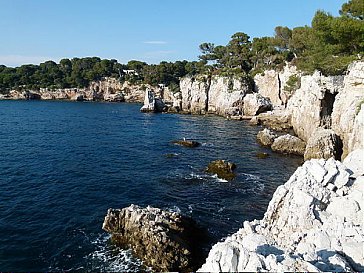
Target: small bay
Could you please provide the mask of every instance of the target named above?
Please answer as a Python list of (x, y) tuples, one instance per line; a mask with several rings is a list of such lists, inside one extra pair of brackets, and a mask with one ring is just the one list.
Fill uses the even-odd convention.
[[(143, 206), (149, 205), (189, 215), (208, 231), (211, 239), (206, 248), (239, 229), (244, 221), (262, 218), (273, 192), (290, 177), (302, 161), (300, 157), (275, 154), (256, 143), (256, 134), (261, 128), (250, 126), (247, 122), (227, 120), (221, 117), (166, 114), (140, 114), (140, 104), (115, 103), (87, 103), (48, 101), (0, 101), (0, 268), (4, 271), (136, 271), (141, 265), (128, 251), (121, 252), (109, 244), (107, 234), (100, 229), (108, 208), (122, 208), (133, 203)], [(226, 182), (204, 171), (209, 162), (217, 159), (225, 159), (236, 163), (236, 180)], [(184, 138), (199, 141), (203, 145), (192, 149), (171, 144), (173, 140)], [(258, 152), (267, 152), (269, 157), (262, 159), (255, 157)]]

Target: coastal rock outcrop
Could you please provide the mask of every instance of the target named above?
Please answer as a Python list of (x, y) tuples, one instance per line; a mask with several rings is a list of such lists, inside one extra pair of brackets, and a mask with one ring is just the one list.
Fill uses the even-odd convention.
[(343, 159), (349, 153), (356, 149), (364, 148), (364, 137), (363, 133), (364, 123), (364, 64), (362, 60), (361, 62), (355, 62), (350, 65), (348, 69), (348, 73), (345, 77), (343, 90), (337, 95), (333, 106), (332, 121), (332, 128), (339, 136), (343, 142)]
[(186, 272), (195, 270), (197, 265), (195, 264), (196, 258), (199, 254), (198, 243), (202, 239), (201, 232), (192, 219), (181, 215), (175, 212), (164, 211), (160, 209), (151, 207), (142, 208), (136, 205), (132, 205), (122, 209), (109, 209), (105, 218), (102, 228), (112, 235), (112, 242), (124, 248), (131, 248), (136, 256), (143, 260), (146, 265), (151, 267), (158, 272), (163, 271), (179, 271)]
[(306, 143), (299, 138), (298, 137), (287, 134), (278, 137), (274, 139), (274, 141), (271, 147), (273, 151), (288, 154), (304, 155), (306, 146)]
[(209, 163), (207, 169), (206, 167), (206, 172), (216, 174), (219, 178), (224, 179), (229, 181), (230, 180), (234, 179), (236, 177), (236, 173), (235, 175), (234, 170), (236, 169), (236, 165), (234, 163), (223, 160), (216, 160)]
[(333, 111), (333, 106), (335, 101), (335, 97), (342, 89), (344, 76), (338, 76), (326, 77), (316, 70), (313, 75), (301, 76), (301, 87), (297, 90), (295, 92), (288, 102), (287, 108), (291, 116), (291, 122), (294, 130), (298, 137), (306, 141), (310, 138), (313, 132), (319, 127), (330, 128), (331, 126), (331, 115)]
[(262, 95), (264, 97), (269, 98), (273, 105), (276, 106), (285, 105), (292, 94), (292, 91), (287, 90), (286, 86), (291, 76), (299, 76), (299, 72), (298, 72), (296, 67), (291, 65), (285, 65), (282, 71), (271, 70), (267, 70), (254, 76), (255, 87), (255, 91)]
[(217, 76), (200, 75), (195, 77), (185, 77), (180, 80), (180, 86), (182, 101), (182, 111), (197, 114), (213, 113), (220, 115), (241, 115), (243, 107), (243, 99), (247, 93), (251, 92), (251, 88), (246, 78), (240, 78)]
[(161, 112), (166, 111), (166, 107), (162, 99), (156, 97), (154, 91), (147, 89), (145, 93), (144, 105), (141, 107), (140, 111), (143, 112)]
[(333, 157), (338, 160), (340, 160), (342, 151), (342, 145), (341, 141), (334, 131), (330, 129), (326, 129), (319, 127), (312, 135), (309, 139), (307, 143), (306, 148), (304, 155), (304, 159), (307, 160), (315, 158), (318, 159), (322, 158), (327, 159)]
[(258, 132), (257, 137), (257, 142), (264, 146), (271, 146), (276, 138), (278, 137), (274, 132), (266, 128), (261, 131)]
[[(364, 271), (363, 249), (364, 243), (363, 232), (363, 211), (364, 177), (354, 173), (340, 162), (330, 158), (328, 161), (315, 159), (305, 162), (303, 166), (299, 167), (287, 182), (277, 188), (262, 220), (245, 221), (242, 228), (223, 242), (218, 243), (212, 247), (204, 265), (198, 271), (204, 272), (261, 271), (289, 272), (298, 271), (318, 272), (323, 271)], [(362, 153), (356, 153), (351, 160), (351, 164), (357, 162), (354, 158), (358, 156), (362, 158)], [(354, 169), (363, 168), (357, 165)]]
[(272, 105), (269, 99), (264, 97), (257, 93), (253, 93), (255, 94), (248, 94), (244, 97), (243, 104), (244, 104), (243, 109), (244, 115), (249, 116), (254, 116), (267, 111), (272, 110)]

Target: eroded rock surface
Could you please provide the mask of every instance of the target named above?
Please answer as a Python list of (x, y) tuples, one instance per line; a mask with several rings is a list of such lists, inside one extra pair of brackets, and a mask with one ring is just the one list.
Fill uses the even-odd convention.
[(201, 233), (193, 220), (174, 212), (164, 211), (160, 209), (151, 207), (142, 208), (136, 205), (132, 205), (122, 209), (109, 209), (105, 218), (102, 228), (112, 235), (112, 242), (124, 248), (131, 248), (136, 256), (140, 258), (146, 265), (151, 267), (157, 271), (177, 271), (186, 272), (195, 270), (197, 265), (196, 262), (200, 253), (199, 246), (199, 242), (201, 242)]
[(273, 151), (288, 154), (304, 155), (306, 146), (306, 143), (299, 138), (298, 137), (287, 134), (278, 137), (274, 139), (274, 141), (271, 147)]
[(306, 148), (304, 155), (304, 159), (307, 160), (315, 158), (318, 159), (322, 158), (327, 159), (333, 157), (338, 160), (340, 160), (342, 151), (342, 145), (341, 141), (334, 131), (330, 129), (325, 129), (320, 127), (315, 131), (309, 139), (307, 143)]
[(234, 172), (235, 168), (236, 170), (236, 166), (234, 163), (223, 160), (216, 160), (209, 163), (207, 169), (206, 167), (206, 172), (216, 174), (219, 178), (224, 179), (229, 181), (230, 180), (234, 179), (236, 176)]
[(249, 94), (245, 96), (243, 101), (244, 103), (243, 111), (244, 115), (250, 116), (254, 116), (267, 111), (272, 110), (272, 105), (269, 99), (264, 97), (257, 93), (253, 93), (255, 94)]
[[(278, 187), (271, 200), (263, 219), (250, 222), (246, 221), (241, 229), (223, 242), (218, 243), (212, 247), (204, 265), (198, 270), (202, 272), (265, 271), (285, 272), (300, 271), (312, 272), (327, 271), (364, 271), (363, 244), (364, 240), (363, 229), (363, 205), (364, 177), (352, 171), (340, 162), (331, 158), (326, 161), (322, 159), (312, 159), (299, 168), (284, 185)], [(363, 169), (362, 165), (354, 166), (355, 158), (364, 156), (358, 153), (353, 155), (350, 161), (354, 170)]]
[(258, 131), (257, 138), (257, 142), (264, 146), (271, 146), (276, 138), (278, 137), (274, 132), (266, 128), (259, 132)]

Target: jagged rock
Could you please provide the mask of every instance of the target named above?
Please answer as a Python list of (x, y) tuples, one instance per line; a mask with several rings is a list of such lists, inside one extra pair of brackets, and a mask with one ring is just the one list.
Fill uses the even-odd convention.
[(104, 101), (113, 102), (124, 102), (125, 100), (124, 96), (120, 91), (119, 93), (111, 94), (105, 94), (104, 97)]
[(325, 77), (320, 72), (316, 71), (313, 75), (301, 76), (301, 87), (297, 90), (295, 92), (288, 102), (287, 108), (291, 116), (291, 122), (294, 130), (298, 137), (305, 141), (307, 141), (318, 127), (330, 128), (331, 124), (331, 117), (336, 94), (342, 91), (344, 76), (335, 76)]
[(340, 140), (333, 130), (329, 129), (325, 129), (320, 127), (316, 129), (316, 130), (309, 139), (307, 143), (306, 148), (304, 155), (304, 159), (307, 160), (315, 158), (318, 159), (322, 158), (324, 159), (328, 159), (332, 157), (339, 160), (341, 156), (341, 145)]
[(207, 168), (206, 167), (206, 172), (216, 174), (219, 178), (224, 179), (229, 181), (230, 180), (234, 179), (236, 176), (234, 172), (235, 168), (236, 170), (236, 165), (233, 163), (223, 160), (217, 160), (210, 162)]
[(195, 77), (185, 77), (180, 80), (180, 88), (182, 96), (182, 110), (186, 112), (194, 113), (199, 114), (205, 114), (208, 110), (208, 91), (210, 87), (211, 80), (209, 77), (202, 75)]
[(269, 99), (262, 96), (259, 94), (255, 93), (253, 94), (249, 94), (244, 97), (244, 105), (243, 109), (244, 115), (250, 116), (254, 116), (267, 111), (272, 110), (272, 105)]
[(182, 140), (175, 140), (171, 142), (174, 144), (175, 144), (190, 148), (192, 148), (199, 147), (201, 144), (199, 142), (191, 140), (187, 140), (186, 139)]
[(364, 119), (364, 64), (363, 60), (351, 64), (348, 69), (348, 73), (344, 79), (344, 87), (336, 97), (333, 107), (332, 118), (332, 128), (339, 136), (343, 142), (343, 153), (342, 158), (345, 158), (347, 154), (356, 149), (364, 148), (364, 133), (363, 135)]
[(277, 108), (272, 111), (267, 111), (269, 112), (259, 114), (256, 118), (259, 125), (262, 125), (271, 129), (275, 131), (286, 131), (292, 128), (291, 122), (291, 118), (287, 110), (277, 109)]
[(280, 136), (276, 138), (271, 146), (272, 150), (277, 152), (289, 154), (304, 155), (305, 150), (306, 146), (305, 142), (300, 139), (297, 137), (287, 134), (286, 135)]
[(276, 138), (278, 137), (274, 132), (266, 128), (259, 132), (258, 131), (257, 137), (257, 141), (262, 145), (267, 146), (271, 146)]
[(342, 163), (331, 158), (326, 161), (322, 159), (314, 159), (304, 162), (284, 185), (278, 187), (271, 200), (263, 219), (250, 222), (245, 222), (240, 230), (212, 247), (204, 265), (197, 271), (206, 272), (248, 271), (252, 272), (267, 271), (281, 272), (304, 271), (308, 272), (331, 271), (364, 271), (363, 244), (363, 210), (364, 176), (355, 175), (356, 179), (349, 178), (352, 171), (362, 168), (360, 160), (355, 160), (362, 158), (362, 154), (358, 152), (350, 155), (353, 165), (352, 170), (347, 169)]
[(216, 76), (199, 75), (195, 77), (183, 77), (180, 82), (180, 87), (182, 98), (182, 111), (199, 114), (204, 114), (208, 112), (220, 115), (239, 115), (242, 113), (243, 103), (243, 99), (246, 93), (251, 92), (251, 87), (248, 81), (244, 78), (240, 78)]
[(202, 234), (192, 219), (173, 212), (164, 211), (160, 209), (151, 207), (142, 208), (136, 205), (132, 205), (122, 209), (109, 209), (105, 218), (102, 228), (112, 235), (112, 242), (124, 248), (131, 248), (136, 256), (143, 260), (146, 265), (151, 267), (156, 271), (177, 271), (188, 272), (196, 269), (196, 257), (200, 255), (199, 242), (201, 242)]
[(147, 89), (145, 93), (145, 95), (144, 104), (140, 110), (142, 112), (162, 112), (166, 110), (166, 107), (162, 99), (158, 98), (155, 96), (155, 92), (149, 89)]
[(286, 83), (292, 75), (299, 75), (296, 67), (291, 65), (287, 64), (282, 71), (271, 70), (267, 70), (254, 76), (255, 87), (255, 91), (267, 98), (269, 98), (273, 105), (276, 106), (285, 105), (292, 93), (285, 90)]

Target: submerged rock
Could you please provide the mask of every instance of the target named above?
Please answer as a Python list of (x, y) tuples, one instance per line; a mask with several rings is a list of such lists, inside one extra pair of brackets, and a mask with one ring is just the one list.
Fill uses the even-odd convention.
[(269, 154), (264, 152), (258, 152), (257, 154), (256, 152), (256, 157), (260, 159), (264, 159), (269, 157)]
[(198, 271), (205, 272), (238, 272), (247, 271), (251, 272), (268, 271), (281, 272), (304, 271), (308, 272), (331, 271), (337, 272), (350, 271), (364, 271), (363, 244), (363, 217), (364, 177), (356, 173), (352, 174), (354, 170), (362, 171), (362, 151), (350, 155), (351, 171), (342, 163), (331, 158), (327, 161), (315, 159), (305, 162), (303, 166), (299, 167), (287, 182), (277, 188), (262, 220), (244, 221), (243, 228), (212, 247), (205, 263)]
[(306, 145), (302, 140), (297, 137), (287, 134), (286, 134), (275, 139), (271, 147), (273, 151), (274, 151), (287, 154), (294, 154), (303, 156), (305, 151)]
[(180, 145), (182, 146), (192, 148), (199, 147), (201, 144), (199, 142), (191, 140), (187, 140), (183, 139), (185, 140), (176, 140), (171, 142), (174, 144)]
[(206, 172), (216, 174), (219, 178), (224, 179), (229, 181), (230, 180), (234, 179), (236, 176), (234, 172), (232, 172), (236, 169), (236, 165), (233, 163), (223, 160), (216, 160), (211, 162), (210, 162), (206, 170)]
[(317, 129), (309, 139), (307, 143), (306, 149), (304, 155), (304, 159), (307, 160), (315, 158), (319, 159), (321, 158), (328, 159), (332, 157), (339, 160), (341, 157), (341, 142), (339, 138), (332, 129), (325, 129), (321, 127)]
[(259, 132), (258, 131), (257, 138), (257, 142), (264, 146), (271, 146), (276, 138), (278, 137), (274, 132), (266, 128), (265, 129)]
[(179, 271), (186, 272), (196, 270), (197, 265), (196, 261), (201, 252), (199, 248), (199, 242), (201, 242), (201, 231), (197, 228), (196, 224), (192, 219), (173, 212), (164, 211), (160, 209), (151, 207), (142, 208), (136, 205), (132, 205), (122, 209), (109, 209), (105, 218), (102, 228), (112, 235), (112, 242), (124, 248), (131, 248), (137, 257), (144, 261), (146, 265), (151, 267), (156, 271)]

